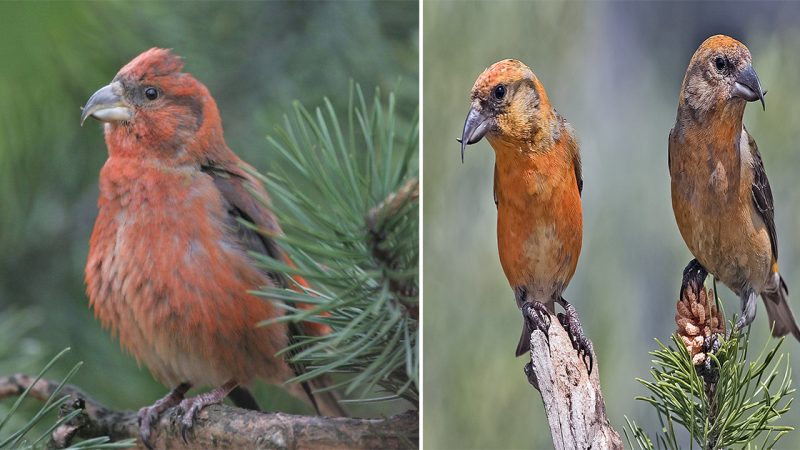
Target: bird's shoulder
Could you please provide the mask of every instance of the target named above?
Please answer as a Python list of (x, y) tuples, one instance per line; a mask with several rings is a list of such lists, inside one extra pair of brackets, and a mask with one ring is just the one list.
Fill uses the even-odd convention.
[(671, 171), (672, 165), (672, 161), (673, 145), (675, 132), (675, 128), (674, 127), (670, 129), (668, 136), (668, 167)]
[(672, 175), (675, 169), (674, 164), (680, 159), (680, 155), (678, 154), (681, 150), (682, 145), (685, 144), (683, 134), (682, 126), (680, 121), (676, 121), (675, 125), (670, 129), (668, 137), (668, 169)]
[[(206, 161), (201, 166), (201, 171), (211, 178), (223, 201), (226, 212), (226, 221), (227, 229), (245, 250), (267, 255), (279, 261), (285, 261), (285, 254), (274, 238), (282, 233), (276, 218), (271, 210), (269, 197), (262, 184), (251, 175), (252, 167), (237, 158), (223, 163), (215, 161)], [(283, 275), (275, 273), (269, 273), (270, 278), (279, 285), (284, 285), (286, 281)]]
[(249, 164), (237, 159), (232, 161), (221, 163), (210, 161), (204, 162), (200, 168), (203, 173), (210, 176), (229, 209), (236, 210), (260, 228), (273, 233), (279, 233), (280, 229), (276, 219), (270, 208), (270, 199), (263, 185), (250, 173), (255, 171)]
[(582, 194), (583, 187), (582, 164), (579, 144), (574, 127), (564, 118), (556, 112), (556, 116), (558, 121), (559, 127), (558, 139), (563, 141), (569, 159), (572, 163), (577, 185), (580, 194)]

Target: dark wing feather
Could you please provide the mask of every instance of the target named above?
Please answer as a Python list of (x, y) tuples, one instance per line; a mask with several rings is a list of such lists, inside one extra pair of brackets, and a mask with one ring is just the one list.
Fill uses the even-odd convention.
[(566, 145), (568, 153), (572, 156), (573, 169), (576, 180), (579, 196), (582, 196), (583, 185), (582, 168), (579, 145), (574, 133), (575, 132), (571, 125), (562, 117), (557, 113), (556, 113), (560, 123), (560, 128), (557, 133), (557, 139), (562, 139), (566, 138)]
[(753, 159), (753, 172), (752, 193), (754, 205), (757, 211), (767, 227), (774, 259), (777, 260), (778, 254), (777, 237), (774, 218), (774, 204), (773, 197), (762, 159), (755, 142), (751, 135), (745, 130), (744, 131), (748, 139), (748, 146)]
[[(242, 224), (240, 220), (246, 221), (271, 234), (280, 234), (280, 229), (274, 216), (259, 200), (256, 196), (262, 195), (264, 201), (268, 199), (267, 194), (260, 185), (253, 182), (249, 176), (238, 168), (230, 169), (210, 162), (200, 167), (202, 171), (211, 176), (217, 188), (225, 201), (228, 212), (228, 225), (236, 234), (239, 241), (245, 249), (267, 255), (282, 262), (285, 258), (282, 250), (274, 240)], [(288, 287), (288, 281), (282, 273), (266, 273), (278, 286)]]
[(674, 128), (670, 130), (668, 141), (668, 166), (667, 166), (671, 176), (672, 173), (672, 162), (671, 164), (672, 159), (673, 137), (675, 132), (675, 128)]
[(498, 175), (497, 166), (495, 163), (494, 170), (493, 191), (493, 198), (496, 209), (498, 206)]

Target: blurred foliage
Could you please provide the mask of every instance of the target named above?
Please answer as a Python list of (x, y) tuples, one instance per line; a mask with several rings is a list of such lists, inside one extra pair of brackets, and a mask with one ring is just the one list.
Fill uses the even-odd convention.
[[(58, 418), (56, 408), (62, 404), (65, 397), (58, 397), (58, 390), (44, 403), (34, 400), (26, 401), (27, 391), (18, 397), (6, 399), (0, 403), (0, 449), (13, 449), (42, 448), (48, 442), (50, 433), (57, 426), (73, 418), (78, 412)], [(69, 349), (62, 351), (46, 363), (42, 345), (33, 337), (41, 327), (41, 312), (34, 308), (18, 309), (9, 307), (0, 317), (0, 376), (12, 374), (16, 372), (37, 372), (40, 377), (53, 368)], [(77, 443), (73, 448), (115, 448), (120, 446), (108, 443), (108, 438), (98, 438)], [(62, 381), (67, 382), (83, 363), (79, 362), (73, 365)]]
[(44, 351), (39, 341), (31, 337), (41, 330), (42, 314), (40, 310), (33, 308), (20, 309), (16, 308), (7, 308), (0, 316), (0, 374), (5, 374), (17, 371), (25, 371), (38, 370), (44, 359)]
[[(87, 363), (72, 381), (79, 386), (92, 386), (92, 395), (114, 408), (139, 408), (167, 392), (144, 368), (140, 368), (93, 319), (84, 290), (83, 271), (96, 210), (98, 172), (107, 155), (100, 125), (93, 122), (79, 128), (80, 108), (94, 91), (111, 80), (119, 68), (141, 52), (153, 46), (172, 48), (186, 62), (186, 69), (207, 85), (219, 105), (229, 147), (261, 171), (282, 171), (275, 158), (276, 151), (265, 139), (295, 100), (316, 105), (327, 95), (335, 107), (346, 105), (349, 79), (396, 93), (398, 120), (411, 120), (418, 107), (418, 3), (410, 1), (292, 2), (81, 2), (0, 2), (0, 60), (0, 202), (0, 317), (8, 315), (11, 307), (34, 307), (29, 313), (42, 325), (28, 336), (50, 352), (71, 345), (75, 357)], [(306, 406), (278, 388), (257, 383), (256, 393), (268, 407), (298, 413), (310, 412)], [(391, 413), (393, 406), (384, 404), (366, 409), (364, 413)], [(65, 375), (57, 365), (52, 371)], [(3, 366), (7, 372), (18, 368)]]
[[(305, 289), (298, 284), (288, 289), (271, 288), (259, 293), (266, 299), (283, 298), (289, 311), (285, 316), (267, 323), (312, 320), (329, 326), (332, 331), (326, 336), (301, 338), (286, 350), (294, 362), (306, 370), (293, 381), (303, 381), (327, 374), (347, 374), (335, 385), (342, 388), (343, 398), (357, 401), (403, 399), (418, 404), (418, 251), (418, 129), (415, 115), (410, 130), (398, 130), (394, 93), (384, 103), (378, 90), (369, 104), (358, 85), (350, 91), (349, 107), (339, 114), (329, 101), (312, 113), (299, 104), (270, 141), (294, 168), (290, 174), (261, 177), (271, 193), (275, 211), (286, 235), (276, 239), (283, 241), (296, 270), (267, 256), (258, 258), (267, 270), (295, 273), (311, 282), (312, 289)], [(306, 180), (313, 185), (305, 193), (294, 180)], [(298, 303), (314, 306), (311, 310), (299, 307)], [(316, 192), (317, 200), (307, 193)]]
[[(581, 145), (583, 173), (584, 240), (576, 274), (565, 294), (583, 318), (584, 329), (594, 343), (609, 420), (621, 432), (626, 414), (648, 430), (659, 426), (655, 410), (633, 398), (645, 390), (634, 378), (650, 367), (649, 345), (654, 337), (666, 340), (674, 331), (674, 311), (683, 269), (691, 257), (677, 229), (671, 207), (667, 161), (667, 138), (675, 119), (679, 88), (691, 55), (705, 38), (716, 33), (732, 34), (751, 49), (755, 69), (768, 92), (765, 111), (753, 105), (747, 108), (744, 121), (759, 145), (774, 194), (782, 271), (792, 293), (800, 290), (800, 192), (796, 180), (800, 162), (796, 150), (800, 137), (797, 91), (800, 62), (800, 4), (795, 2), (487, 2), (423, 1), (423, 100), (423, 154), (424, 353), (424, 435), (427, 448), (550, 448), (552, 443), (539, 396), (531, 390), (522, 372), (525, 360), (513, 356), (521, 321), (497, 255), (495, 206), (492, 200), (493, 149), (484, 141), (468, 148), (464, 165), (459, 162), (459, 138), (469, 106), (469, 91), (480, 72), (502, 58), (518, 58), (533, 68), (559, 112), (574, 125)], [(764, 310), (761, 304), (749, 339), (757, 349), (770, 337)], [(737, 297), (722, 287), (719, 292), (730, 311), (738, 307)], [(780, 443), (788, 448), (800, 448), (800, 433), (790, 433)], [(800, 423), (800, 412), (796, 407), (781, 419), (787, 424)], [(798, 342), (787, 340), (785, 350), (792, 354), (800, 350)], [(797, 371), (799, 358), (792, 358), (792, 368)], [(795, 294), (795, 312), (800, 307)]]
[[(41, 329), (41, 312), (32, 308), (25, 309), (7, 308), (0, 316), (0, 376), (7, 375), (17, 372), (38, 372), (45, 363), (44, 349), (38, 340), (32, 337)], [(10, 412), (13, 401), (0, 402), (0, 420), (6, 421), (6, 426), (10, 429), (16, 430), (22, 428), (27, 422), (26, 418), (30, 418), (38, 410), (25, 405), (18, 415), (11, 416)]]
[[(57, 408), (70, 399), (69, 395), (58, 396), (64, 387), (84, 363), (80, 362), (75, 364), (46, 400), (38, 406), (33, 414), (18, 427), (11, 428), (10, 432), (0, 434), (0, 449), (39, 449), (49, 445), (53, 431), (62, 425), (76, 418), (83, 410), (77, 409), (65, 415), (58, 414), (55, 418)], [(97, 449), (126, 448), (130, 447), (135, 443), (135, 439), (127, 439), (112, 443), (108, 437), (98, 437), (81, 441), (70, 445), (66, 449)], [(16, 419), (15, 415), (28, 398), (31, 387), (27, 387), (15, 400), (7, 413), (0, 415), (0, 432)], [(67, 348), (63, 350), (51, 359), (32, 381), (31, 386), (35, 385), (58, 361), (65, 354), (71, 349)]]

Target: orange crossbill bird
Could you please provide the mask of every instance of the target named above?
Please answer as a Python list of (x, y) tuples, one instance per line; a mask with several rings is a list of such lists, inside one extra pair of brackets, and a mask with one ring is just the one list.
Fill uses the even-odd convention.
[[(91, 237), (85, 275), (90, 303), (101, 323), (120, 339), (121, 345), (147, 366), (154, 376), (174, 391), (153, 405), (139, 410), (141, 439), (149, 446), (150, 429), (164, 410), (178, 403), (183, 411), (182, 426), (183, 436), (200, 409), (229, 395), (238, 405), (255, 407), (244, 386), (256, 378), (278, 384), (296, 375), (297, 368), (275, 354), (287, 346), (301, 326), (306, 334), (323, 334), (325, 327), (311, 323), (257, 327), (257, 322), (284, 314), (282, 307), (248, 293), (261, 286), (291, 286), (292, 281), (282, 273), (267, 273), (256, 266), (248, 251), (258, 252), (292, 264), (272, 237), (282, 232), (269, 207), (267, 194), (262, 185), (247, 172), (249, 167), (225, 144), (219, 111), (207, 88), (188, 73), (182, 73), (183, 61), (163, 48), (147, 50), (123, 67), (110, 84), (93, 94), (83, 109), (81, 123), (90, 116), (103, 122), (109, 157), (100, 172), (98, 214)], [(345, 415), (332, 394), (328, 393), (313, 395), (308, 384), (292, 385), (287, 388), (326, 415)], [(194, 397), (183, 397), (192, 386), (213, 386), (214, 390)], [(240, 219), (254, 223), (263, 234), (241, 224)]]
[(496, 63), (484, 71), (477, 79), (471, 92), (472, 104), (464, 125), (461, 141), (462, 162), (466, 145), (477, 143), (485, 136), (495, 151), (494, 192), (498, 214), (497, 229), (500, 262), (525, 318), (521, 337), (516, 350), (517, 357), (529, 351), (531, 330), (534, 326), (547, 334), (550, 316), (557, 301), (567, 313), (558, 317), (569, 333), (578, 352), (583, 352), (588, 369), (592, 371), (592, 345), (583, 332), (576, 309), (561, 296), (575, 272), (582, 245), (582, 207), (581, 203), (582, 179), (579, 149), (572, 126), (561, 117), (552, 106), (542, 85), (530, 68), (516, 60), (508, 59)]
[(760, 101), (764, 107), (764, 92), (751, 63), (751, 54), (745, 45), (727, 36), (716, 35), (703, 42), (691, 59), (681, 87), (676, 122), (669, 136), (669, 163), (673, 210), (682, 236), (695, 258), (685, 269), (682, 290), (689, 285), (701, 286), (709, 272), (737, 294), (741, 300), (741, 316), (735, 326), (740, 329), (753, 321), (756, 313), (756, 296), (761, 294), (775, 337), (791, 333), (800, 341), (800, 331), (789, 306), (787, 286), (778, 271), (778, 250), (772, 193), (761, 157), (755, 142), (743, 125), (743, 114), (747, 102)]

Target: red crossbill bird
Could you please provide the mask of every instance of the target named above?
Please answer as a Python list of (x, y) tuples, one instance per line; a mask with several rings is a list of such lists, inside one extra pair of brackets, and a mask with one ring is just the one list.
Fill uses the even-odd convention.
[[(247, 252), (259, 252), (291, 264), (274, 237), (282, 232), (268, 205), (267, 191), (248, 171), (251, 167), (236, 156), (226, 144), (218, 108), (207, 88), (190, 74), (182, 72), (183, 61), (168, 50), (155, 48), (144, 52), (122, 68), (110, 83), (93, 94), (83, 109), (81, 124), (89, 116), (103, 122), (108, 158), (100, 172), (98, 214), (91, 237), (85, 276), (89, 301), (102, 325), (118, 336), (122, 346), (147, 366), (154, 376), (174, 391), (154, 404), (140, 410), (141, 438), (149, 446), (150, 429), (164, 410), (178, 404), (183, 412), (182, 425), (184, 434), (200, 409), (229, 395), (236, 403), (253, 405), (242, 388), (256, 378), (279, 384), (297, 375), (297, 369), (275, 353), (286, 347), (296, 333), (317, 334), (325, 332), (323, 325), (308, 323), (257, 327), (258, 322), (285, 314), (283, 308), (248, 292), (263, 286), (294, 286), (305, 281), (261, 270)], [(312, 394), (309, 384), (290, 384), (287, 389), (327, 415), (344, 415), (332, 393)], [(213, 390), (194, 397), (184, 397), (191, 386), (212, 386)], [(241, 223), (242, 219), (256, 225), (260, 233)]]
[(516, 350), (517, 357), (529, 351), (531, 327), (539, 328), (547, 335), (549, 320), (557, 301), (567, 313), (559, 316), (579, 352), (583, 352), (590, 373), (592, 366), (592, 345), (583, 332), (576, 309), (561, 296), (575, 272), (582, 245), (582, 214), (581, 193), (583, 185), (579, 149), (573, 128), (551, 105), (543, 86), (529, 67), (517, 60), (508, 59), (495, 63), (479, 76), (471, 91), (471, 106), (462, 132), (461, 143), (462, 162), (466, 145), (475, 144), (486, 136), (495, 153), (494, 191), (497, 214), (497, 234), (500, 262), (525, 318), (521, 337)]
[(747, 102), (760, 101), (764, 107), (764, 92), (752, 64), (751, 54), (745, 45), (727, 36), (717, 35), (707, 39), (692, 56), (681, 87), (676, 122), (669, 136), (669, 165), (673, 209), (680, 232), (695, 259), (686, 267), (682, 289), (693, 284), (696, 289), (710, 272), (741, 298), (741, 315), (735, 326), (740, 329), (755, 319), (757, 294), (762, 297), (775, 337), (791, 333), (800, 341), (800, 331), (789, 306), (787, 286), (778, 270), (778, 248), (774, 214), (773, 196), (756, 142), (743, 125), (743, 115)]

